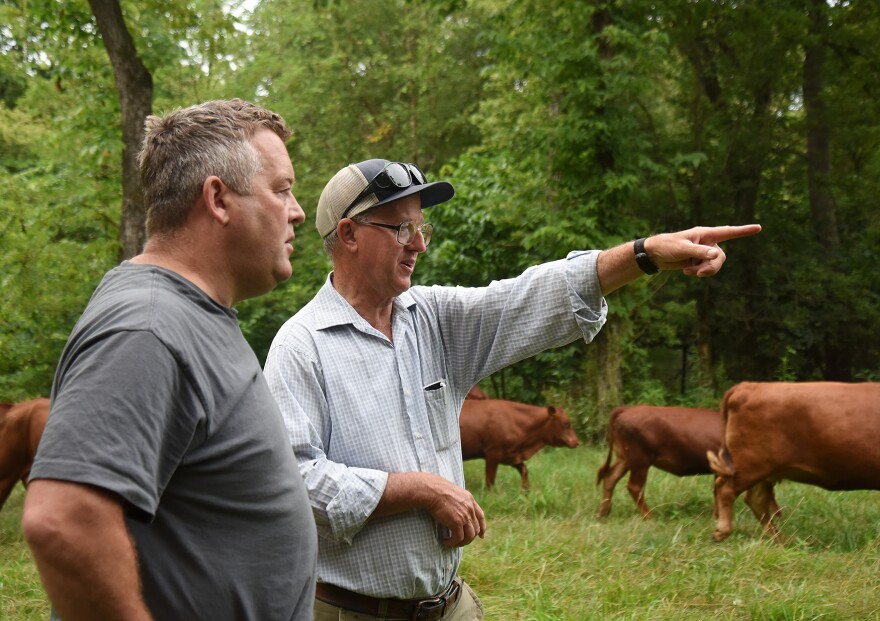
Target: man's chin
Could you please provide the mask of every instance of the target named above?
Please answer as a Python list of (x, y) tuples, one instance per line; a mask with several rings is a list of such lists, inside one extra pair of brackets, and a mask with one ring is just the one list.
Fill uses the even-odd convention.
[(267, 293), (275, 289), (279, 285), (292, 277), (293, 271), (289, 265), (287, 269), (280, 269), (273, 272), (272, 277), (272, 283), (267, 283), (268, 287), (263, 293)]

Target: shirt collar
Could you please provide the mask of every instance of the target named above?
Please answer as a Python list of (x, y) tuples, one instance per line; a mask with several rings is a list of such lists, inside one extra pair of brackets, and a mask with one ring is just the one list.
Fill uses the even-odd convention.
[[(315, 314), (315, 329), (321, 330), (344, 325), (352, 325), (361, 329), (367, 326), (366, 322), (349, 303), (332, 285), (332, 271), (326, 279), (324, 284), (315, 296), (314, 301), (317, 307)], [(409, 291), (405, 291), (394, 300), (395, 314), (411, 309), (417, 305), (415, 298)]]

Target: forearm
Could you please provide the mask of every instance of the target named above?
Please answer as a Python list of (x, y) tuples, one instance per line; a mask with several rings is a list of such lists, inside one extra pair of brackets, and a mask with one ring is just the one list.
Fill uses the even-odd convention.
[(124, 522), (121, 505), (118, 499), (95, 488), (55, 480), (35, 480), (29, 487), (23, 518), (23, 529), (37, 566), (43, 584), (54, 607), (65, 621), (114, 619), (132, 621), (148, 621), (152, 618), (142, 599), (136, 554)]
[(450, 546), (460, 546), (467, 545), (477, 536), (482, 538), (485, 534), (486, 524), (484, 512), (470, 492), (435, 474), (421, 472), (389, 473), (385, 491), (370, 519), (379, 518), (415, 509), (427, 510), (440, 526), (445, 527), (445, 532), (441, 538), (442, 544)]
[[(603, 295), (607, 295), (644, 275), (636, 262), (633, 242), (627, 242), (620, 245), (601, 252), (597, 260), (597, 273)], [(646, 251), (649, 243), (646, 239)]]
[(385, 490), (375, 509), (371, 515), (371, 519), (400, 513), (414, 509), (426, 509), (432, 500), (431, 487), (432, 479), (435, 475), (419, 472), (410, 473), (389, 473)]

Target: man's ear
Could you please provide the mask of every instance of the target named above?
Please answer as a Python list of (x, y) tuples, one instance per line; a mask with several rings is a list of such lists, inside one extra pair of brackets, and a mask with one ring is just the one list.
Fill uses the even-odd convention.
[(202, 189), (202, 198), (207, 212), (214, 220), (223, 225), (227, 224), (230, 218), (228, 211), (228, 202), (231, 192), (230, 188), (217, 176), (211, 176), (205, 179)]
[(337, 225), (337, 233), (340, 242), (346, 246), (356, 246), (357, 242), (357, 237), (355, 231), (355, 222), (348, 218), (343, 218)]

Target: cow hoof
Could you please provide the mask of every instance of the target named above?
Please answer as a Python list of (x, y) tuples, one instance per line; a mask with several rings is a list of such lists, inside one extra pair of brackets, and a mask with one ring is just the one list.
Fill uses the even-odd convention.
[(716, 530), (713, 535), (714, 540), (719, 542), (725, 540), (730, 534), (730, 532), (724, 532), (717, 530)]

